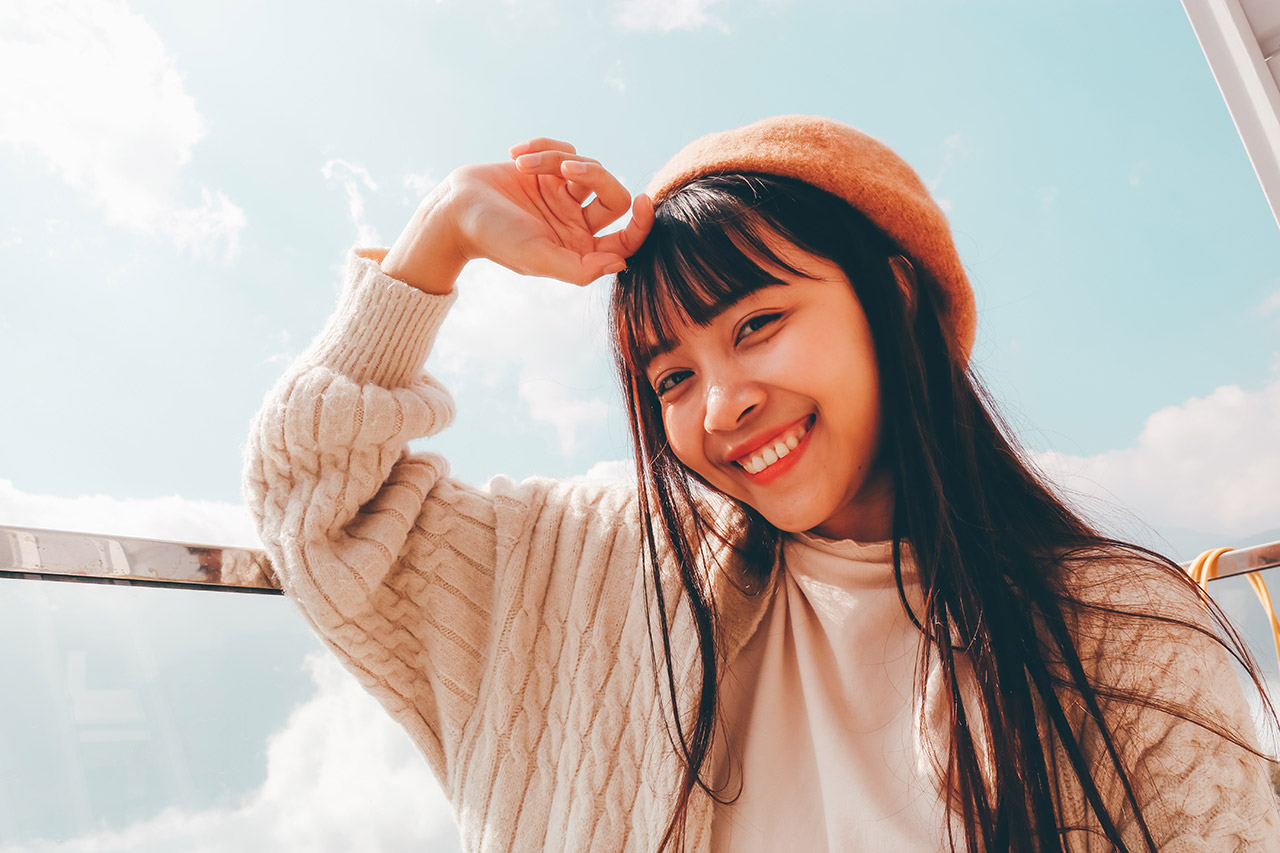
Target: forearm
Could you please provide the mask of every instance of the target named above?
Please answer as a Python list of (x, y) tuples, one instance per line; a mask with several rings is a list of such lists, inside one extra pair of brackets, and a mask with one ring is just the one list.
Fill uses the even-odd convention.
[[(371, 258), (353, 258), (341, 304), (320, 335), (277, 383), (254, 421), (246, 451), (245, 497), (256, 517), (263, 540), (282, 573), (285, 586), (301, 598), (312, 596), (338, 612), (314, 615), (318, 622), (339, 620), (358, 606), (386, 573), (420, 507), (423, 495), (442, 466), (416, 464), (401, 477), (392, 470), (405, 462), (405, 448), (411, 439), (440, 431), (452, 418), (453, 406), (448, 394), (420, 370), (450, 298), (425, 296), (383, 276)], [(396, 485), (407, 478), (413, 486)], [(320, 559), (325, 567), (307, 564)]]

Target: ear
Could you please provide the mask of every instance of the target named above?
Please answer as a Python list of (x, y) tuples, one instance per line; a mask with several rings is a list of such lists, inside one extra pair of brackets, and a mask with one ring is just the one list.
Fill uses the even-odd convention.
[(902, 293), (906, 316), (909, 323), (914, 323), (917, 306), (917, 294), (918, 284), (913, 265), (905, 255), (898, 254), (889, 257), (889, 264), (895, 278)]

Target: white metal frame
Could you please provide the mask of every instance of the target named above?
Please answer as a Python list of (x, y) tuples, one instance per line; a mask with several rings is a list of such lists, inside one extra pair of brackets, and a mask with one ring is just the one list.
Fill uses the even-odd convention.
[(1280, 224), (1280, 62), (1280, 4), (1275, 0), (1181, 0), (1220, 89), (1276, 220)]

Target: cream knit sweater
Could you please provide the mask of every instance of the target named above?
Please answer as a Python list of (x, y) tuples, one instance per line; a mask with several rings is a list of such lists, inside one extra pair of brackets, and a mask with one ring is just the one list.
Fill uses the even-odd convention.
[[(425, 295), (383, 275), (372, 256), (353, 255), (341, 304), (321, 334), (274, 388), (254, 422), (246, 451), (245, 494), (283, 585), (318, 633), (418, 744), (453, 804), (466, 850), (654, 850), (671, 811), (681, 772), (669, 731), (669, 702), (656, 683), (650, 617), (634, 488), (532, 479), (518, 484), (500, 477), (481, 489), (449, 479), (447, 461), (433, 453), (409, 454), (407, 441), (443, 430), (454, 414), (449, 394), (421, 368), (452, 297)], [(1264, 764), (1198, 727), (1153, 711), (1119, 713), (1116, 729), (1141, 781), (1138, 791), (1161, 849), (1178, 851), (1280, 850), (1280, 827)], [(1113, 683), (1149, 683), (1156, 670), (1162, 694), (1197, 703), (1240, 732), (1251, 729), (1242, 693), (1221, 651), (1192, 632), (1170, 638), (1149, 627), (1142, 634), (1105, 632), (1082, 644), (1084, 658)], [(773, 589), (748, 597), (717, 573), (711, 583), (726, 631), (721, 661), (732, 660), (754, 630)], [(1102, 600), (1189, 613), (1188, 605), (1131, 576), (1098, 586)], [(693, 708), (697, 648), (687, 610), (678, 606), (673, 639), (685, 715)], [(691, 850), (707, 849), (713, 802), (696, 789), (689, 822)], [(1089, 824), (1076, 792), (1065, 792), (1066, 812)], [(1071, 834), (1072, 849), (1105, 849), (1085, 833)], [(665, 586), (669, 602), (680, 598), (674, 579)]]

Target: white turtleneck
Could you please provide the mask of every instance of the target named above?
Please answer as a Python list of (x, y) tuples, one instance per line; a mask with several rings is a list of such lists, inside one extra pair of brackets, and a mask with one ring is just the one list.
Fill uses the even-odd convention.
[[(735, 804), (715, 807), (711, 845), (715, 851), (921, 851), (947, 849), (944, 811), (931, 766), (919, 741), (919, 698), (914, 687), (922, 637), (902, 606), (892, 569), (891, 543), (836, 542), (802, 534), (789, 537), (784, 545), (784, 566), (766, 611), (753, 636), (726, 671), (721, 694), (724, 729), (733, 758), (727, 796), (743, 788)], [(917, 598), (918, 587), (904, 547), (904, 586), (910, 598)], [(716, 781), (724, 780), (726, 742), (717, 738)]]

